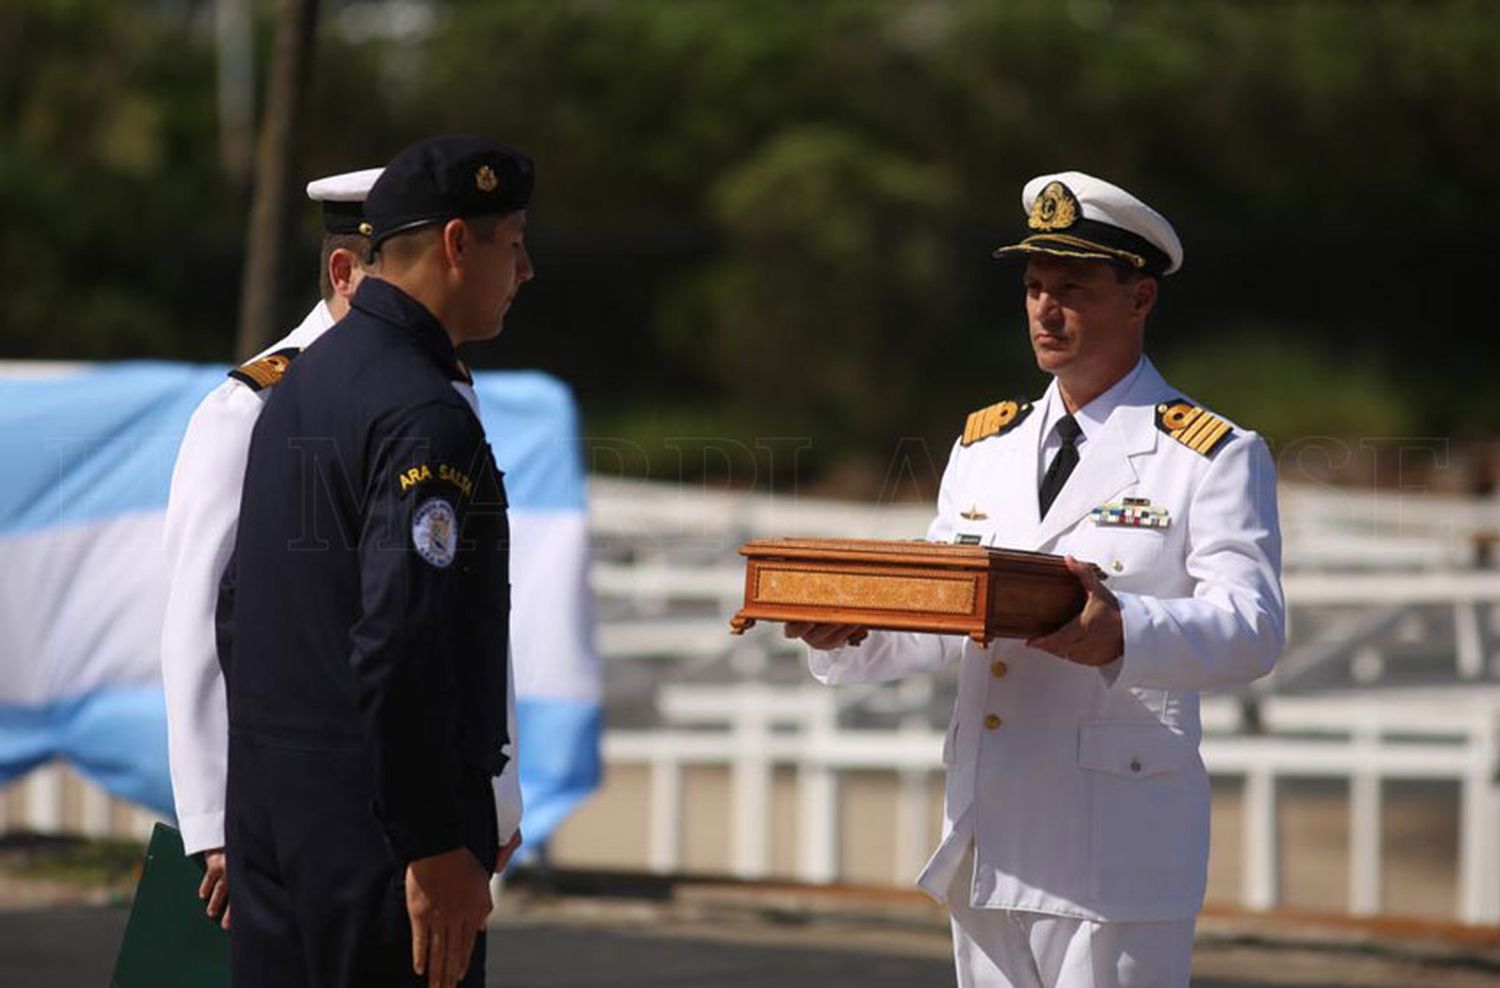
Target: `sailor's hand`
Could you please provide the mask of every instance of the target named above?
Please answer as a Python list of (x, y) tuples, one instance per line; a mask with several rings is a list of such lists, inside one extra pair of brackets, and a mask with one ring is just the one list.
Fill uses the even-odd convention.
[(1078, 616), (1053, 633), (1028, 640), (1027, 646), (1045, 651), (1076, 663), (1089, 666), (1105, 666), (1123, 655), (1123, 626), (1119, 601), (1104, 585), (1102, 572), (1094, 564), (1081, 562), (1067, 555), (1064, 563), (1081, 582), (1086, 594), (1085, 605)]
[(206, 912), (209, 917), (219, 920), (221, 927), (227, 931), (230, 927), (230, 908), (228, 898), (227, 860), (225, 849), (221, 847), (204, 852), (205, 873), (198, 891), (198, 897), (203, 900), (207, 900)]
[(467, 972), (478, 932), (482, 929), (492, 909), (489, 876), (471, 852), (464, 846), (414, 861), (408, 865), (405, 880), (406, 903), (411, 925), (413, 971), (420, 976), (426, 975), (428, 988), (454, 988)]
[(848, 644), (858, 644), (868, 633), (867, 629), (857, 625), (824, 624), (808, 622), (788, 622), (784, 627), (784, 636), (788, 638), (799, 638), (815, 649), (826, 650)]

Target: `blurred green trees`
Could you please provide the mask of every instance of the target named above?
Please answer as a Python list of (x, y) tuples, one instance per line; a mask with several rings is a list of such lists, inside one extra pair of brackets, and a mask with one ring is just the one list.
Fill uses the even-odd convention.
[(97, 358), (167, 354), (220, 360), (225, 352), (243, 218), (237, 196), (216, 177), (211, 51), (183, 43), (181, 26), (144, 16), (132, 5), (96, 0), (23, 1), (0, 8), (0, 269), (6, 273), (0, 298), (0, 354), (9, 357)]
[[(1482, 435), (1500, 428), (1500, 391), (1488, 383), (1500, 352), (1484, 299), (1499, 257), (1493, 237), (1500, 207), (1500, 6), (1478, 0), (1286, 0), (1280, 3), (1077, 0), (534, 0), (433, 4), (431, 25), (408, 35), (349, 30), (381, 7), (326, 1), (299, 173), (308, 176), (379, 163), (412, 138), (448, 129), (493, 134), (533, 153), (540, 173), (532, 236), (540, 277), (522, 296), (503, 339), (476, 352), (478, 365), (544, 366), (575, 383), (595, 434), (651, 437), (805, 435), (816, 440), (803, 462), (814, 469), (861, 455), (878, 466), (897, 436), (925, 436), (942, 451), (971, 407), (1043, 387), (1024, 339), (1018, 276), (987, 256), (1022, 227), (1018, 189), (1031, 174), (1073, 167), (1103, 175), (1137, 192), (1173, 218), (1188, 249), (1183, 272), (1169, 280), (1149, 337), (1152, 353), (1195, 396), (1271, 435)], [(83, 0), (12, 0), (0, 12), (0, 257), (0, 356), (226, 358), (231, 349), (246, 198), (218, 171), (210, 4)], [(293, 285), (281, 304), (288, 326), (314, 297), (313, 214), (307, 209)]]

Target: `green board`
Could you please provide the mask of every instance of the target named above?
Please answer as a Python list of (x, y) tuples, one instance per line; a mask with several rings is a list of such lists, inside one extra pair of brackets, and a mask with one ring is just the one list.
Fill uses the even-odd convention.
[(197, 859), (186, 857), (178, 830), (157, 823), (148, 846), (142, 876), (137, 889), (111, 983), (112, 988), (226, 988), (230, 985), (229, 935), (205, 913), (205, 903), (196, 895), (204, 872)]

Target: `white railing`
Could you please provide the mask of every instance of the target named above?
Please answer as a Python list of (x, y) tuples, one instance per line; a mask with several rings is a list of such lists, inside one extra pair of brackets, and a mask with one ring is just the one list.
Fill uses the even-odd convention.
[(1283, 485), (1279, 496), (1287, 569), (1400, 571), (1462, 568), (1473, 565), (1479, 548), (1500, 538), (1500, 500), (1379, 487), (1343, 488), (1313, 485)]
[[(1341, 779), (1350, 782), (1349, 912), (1367, 916), (1382, 912), (1382, 783), (1388, 780), (1446, 780), (1461, 785), (1456, 915), (1466, 923), (1500, 923), (1500, 793), (1494, 776), (1500, 764), (1500, 687), (1477, 692), (1469, 687), (1399, 696), (1271, 697), (1261, 703), (1261, 735), (1234, 735), (1242, 708), (1228, 697), (1205, 701), (1203, 756), (1210, 775), (1243, 779), (1242, 906), (1259, 910), (1280, 905), (1283, 852), (1278, 809), (1278, 782), (1296, 779)], [(744, 684), (726, 687), (665, 686), (658, 699), (668, 726), (656, 730), (612, 732), (604, 753), (611, 764), (644, 764), (650, 768), (649, 867), (668, 874), (681, 866), (683, 773), (689, 766), (727, 767), (732, 781), (731, 869), (739, 878), (765, 878), (770, 870), (769, 794), (774, 770), (785, 765), (796, 769), (800, 842), (795, 874), (807, 882), (827, 882), (839, 879), (839, 776), (848, 771), (896, 771), (901, 781), (895, 812), (896, 849), (891, 881), (904, 884), (914, 878), (925, 856), (932, 787), (941, 771), (942, 731), (912, 725), (886, 731), (840, 727), (841, 691), (814, 686), (780, 687)]]
[[(1360, 916), (1382, 912), (1382, 783), (1387, 780), (1442, 780), (1460, 783), (1460, 800), (1457, 917), (1471, 923), (1500, 923), (1500, 721), (1500, 685), (1467, 685), (1374, 693), (1269, 697), (1259, 706), (1263, 735), (1207, 736), (1202, 747), (1210, 773), (1242, 776), (1246, 781), (1246, 834), (1244, 905), (1262, 910), (1280, 904), (1281, 841), (1277, 821), (1276, 781), (1287, 778), (1340, 779), (1350, 784), (1349, 911)], [(1205, 711), (1205, 728), (1238, 728), (1242, 709), (1215, 697)]]

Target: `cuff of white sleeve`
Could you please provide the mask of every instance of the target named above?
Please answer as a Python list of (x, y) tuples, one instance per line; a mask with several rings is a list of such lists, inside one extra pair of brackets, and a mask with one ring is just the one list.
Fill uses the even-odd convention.
[(1150, 615), (1141, 597), (1135, 594), (1117, 593), (1116, 597), (1121, 607), (1123, 647), (1121, 656), (1114, 662), (1099, 668), (1108, 688), (1123, 689), (1139, 685), (1150, 660), (1149, 646), (1145, 640), (1150, 623)]
[(811, 674), (818, 681), (825, 684), (831, 684), (835, 670), (835, 666), (832, 655), (829, 651), (815, 649), (810, 646), (806, 646), (808, 654), (808, 667)]
[(845, 654), (850, 647), (846, 645), (827, 650), (820, 650), (807, 646), (809, 671), (816, 680), (825, 685), (838, 685), (842, 683), (847, 672)]
[(179, 823), (185, 853), (190, 855), (224, 847), (226, 843), (225, 838), (224, 812), (220, 811), (180, 818)]
[(512, 775), (513, 769), (508, 767), (507, 771), (493, 780), (497, 829), (497, 833), (502, 846), (520, 828), (523, 815), (523, 807), (520, 787)]

